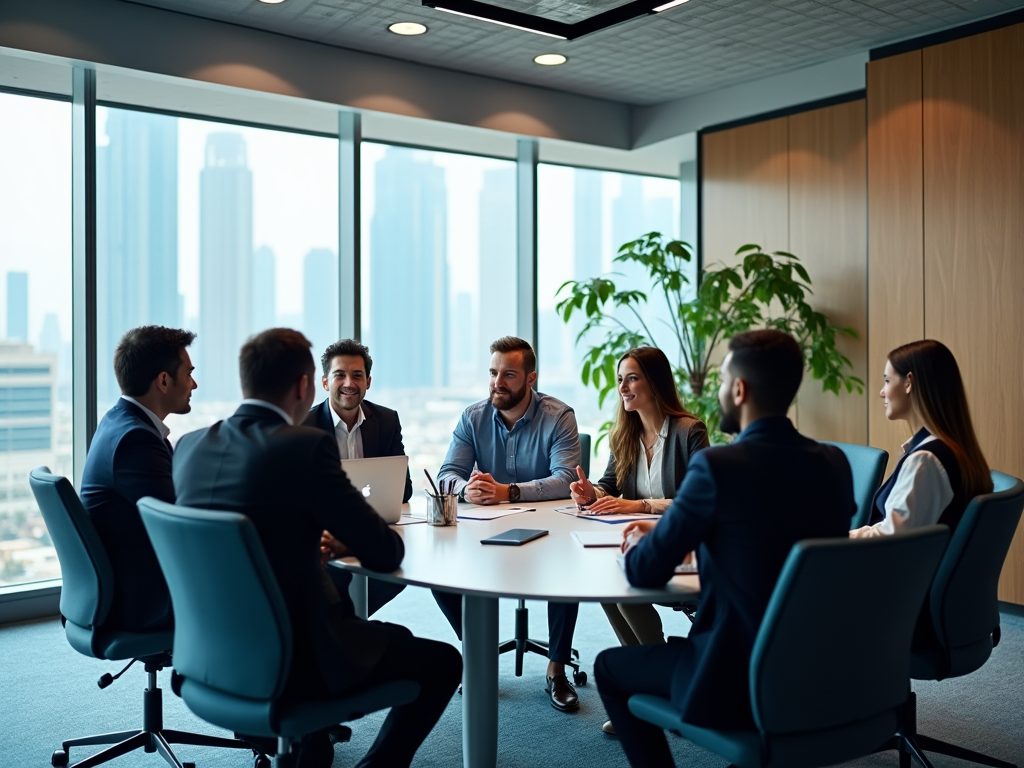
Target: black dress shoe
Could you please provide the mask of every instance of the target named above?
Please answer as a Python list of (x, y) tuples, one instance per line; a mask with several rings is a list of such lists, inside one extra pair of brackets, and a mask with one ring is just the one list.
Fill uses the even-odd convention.
[(577, 711), (579, 707), (579, 700), (576, 690), (568, 680), (565, 674), (560, 674), (553, 677), (549, 676), (546, 677), (547, 684), (546, 691), (549, 695), (551, 704), (555, 709), (565, 712)]

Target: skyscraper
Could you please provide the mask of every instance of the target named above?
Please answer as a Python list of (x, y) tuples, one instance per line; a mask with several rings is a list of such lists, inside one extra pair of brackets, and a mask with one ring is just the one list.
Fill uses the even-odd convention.
[(28, 342), (28, 274), (24, 272), (7, 272), (7, 301), (6, 336), (8, 340)]
[(259, 331), (277, 326), (276, 307), (276, 258), (274, 253), (268, 246), (262, 246), (255, 251), (253, 258), (253, 295), (252, 299), (253, 325), (253, 331)]
[[(511, 297), (516, 287), (517, 224), (516, 219), (516, 168), (513, 166), (485, 171), (480, 195), (479, 236), (480, 244), (479, 289), (477, 294), (481, 302), (487, 301), (482, 297), (493, 296), (498, 289)], [(481, 376), (490, 358), (489, 345), (502, 336), (516, 334), (516, 312), (496, 312), (490, 307), (481, 307), (479, 313), (478, 332), (471, 360), (479, 361), (478, 368)], [(509, 301), (506, 306), (513, 307), (515, 302)]]
[(303, 266), (303, 331), (313, 344), (313, 356), (318, 359), (328, 345), (337, 340), (339, 330), (337, 258), (332, 250), (320, 248), (310, 250), (305, 256)]
[(441, 387), (447, 385), (446, 344), (448, 338), (447, 195), (444, 169), (418, 159), (414, 150), (390, 146), (375, 167), (375, 211), (371, 226), (371, 245), (370, 328), (367, 336), (374, 359), (374, 378), (395, 387)]
[(247, 165), (246, 143), (238, 133), (212, 133), (207, 138), (204, 167), (200, 174), (200, 300), (199, 335), (196, 343), (202, 374), (202, 386), (196, 394), (205, 401), (234, 401), (240, 397), (237, 363), (239, 349), (252, 328), (252, 257), (253, 210), (252, 174)]
[(118, 390), (110, 364), (115, 346), (123, 333), (131, 328), (146, 324), (180, 325), (178, 282), (177, 204), (178, 198), (178, 125), (175, 117), (108, 108), (106, 128), (108, 143), (97, 148), (97, 317), (98, 395), (102, 403), (117, 398)]
[(587, 169), (576, 169), (574, 175), (574, 259), (576, 280), (585, 280), (600, 276), (604, 272), (605, 256), (603, 249), (602, 203), (602, 193), (601, 172)]

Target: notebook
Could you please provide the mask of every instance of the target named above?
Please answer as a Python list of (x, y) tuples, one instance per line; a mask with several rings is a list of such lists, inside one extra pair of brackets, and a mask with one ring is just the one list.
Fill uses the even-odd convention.
[(408, 466), (408, 456), (393, 456), (387, 457), (341, 460), (341, 467), (354, 486), (361, 491), (366, 500), (384, 521), (390, 524), (398, 523), (401, 517), (402, 507), (402, 500)]

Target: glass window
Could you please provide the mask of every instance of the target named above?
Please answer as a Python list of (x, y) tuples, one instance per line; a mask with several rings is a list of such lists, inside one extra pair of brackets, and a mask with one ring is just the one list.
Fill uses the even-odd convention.
[(415, 483), (425, 467), (435, 474), (442, 462), (458, 419), (465, 406), (487, 397), (489, 346), (494, 339), (516, 333), (516, 192), (515, 163), (510, 161), (368, 143), (362, 144), (362, 335), (373, 359), (371, 400), (398, 410)]
[(71, 112), (69, 103), (0, 92), (0, 295), (2, 303), (0, 345), (0, 586), (60, 577), (59, 564), (27, 481), (30, 470), (43, 465), (60, 474), (72, 476), (71, 317)]
[[(544, 390), (574, 406), (580, 431), (592, 434), (595, 441), (601, 425), (614, 417), (615, 401), (610, 397), (599, 410), (597, 391), (580, 382), (581, 360), (588, 340), (575, 341), (584, 323), (577, 313), (567, 325), (555, 310), (557, 290), (567, 280), (585, 280), (611, 273), (617, 289), (638, 289), (652, 296), (645, 271), (637, 265), (612, 262), (620, 246), (654, 230), (671, 239), (680, 237), (680, 184), (678, 180), (543, 164), (538, 167), (538, 317), (539, 369)], [(660, 302), (650, 301), (650, 313), (644, 317), (660, 345), (668, 345), (673, 337), (659, 321), (669, 319)], [(597, 455), (591, 458), (591, 474), (599, 477), (607, 460), (607, 441), (603, 441)], [(671, 360), (675, 356), (664, 346)]]
[(98, 410), (101, 417), (119, 395), (111, 364), (116, 343), (126, 330), (146, 323), (193, 329), (199, 335), (190, 350), (198, 385), (189, 415), (167, 417), (172, 439), (232, 414), (241, 398), (238, 370), (238, 349), (251, 333), (282, 325), (303, 331), (314, 343), (314, 353), (336, 337), (338, 325), (338, 153), (335, 139), (113, 108), (99, 108), (97, 115), (97, 280)]

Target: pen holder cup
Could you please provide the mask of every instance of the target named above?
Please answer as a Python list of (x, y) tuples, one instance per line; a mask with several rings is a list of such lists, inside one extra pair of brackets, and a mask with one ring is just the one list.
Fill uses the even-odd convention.
[(426, 519), (427, 525), (438, 526), (448, 526), (457, 524), (458, 506), (458, 496), (453, 494), (444, 494), (436, 497), (428, 494), (428, 501)]

